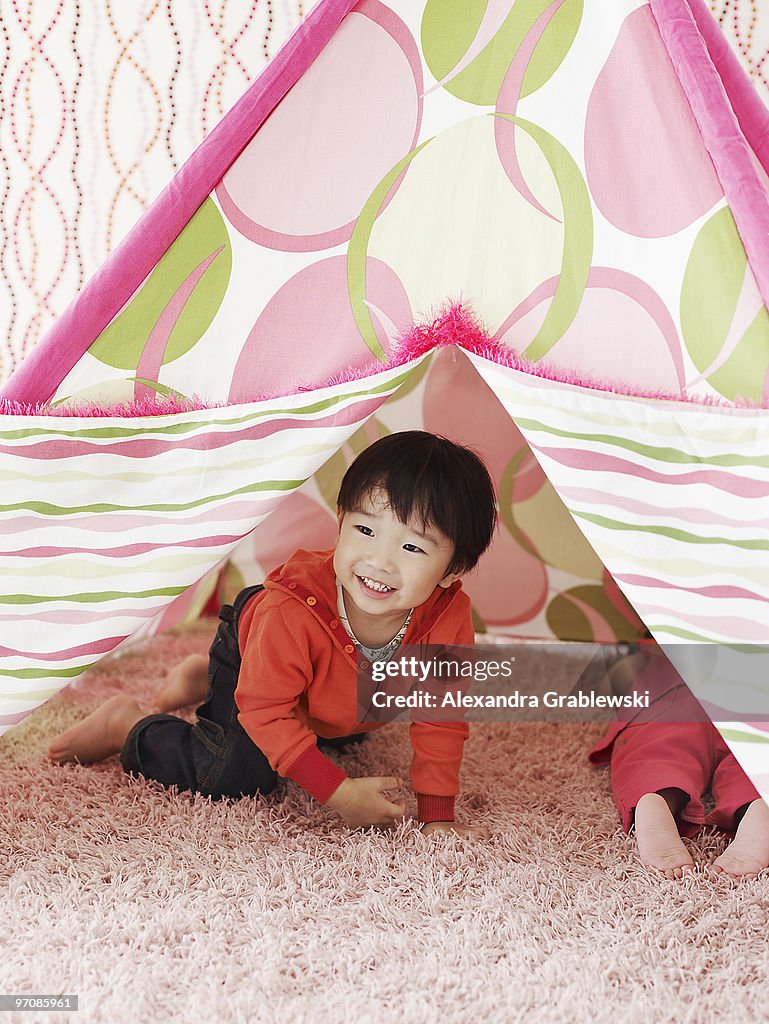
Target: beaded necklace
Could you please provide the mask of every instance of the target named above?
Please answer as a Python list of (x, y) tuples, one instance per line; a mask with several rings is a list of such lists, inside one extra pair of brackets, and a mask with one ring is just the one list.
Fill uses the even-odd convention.
[(387, 643), (379, 647), (369, 647), (363, 644), (355, 635), (350, 625), (346, 612), (343, 588), (337, 579), (338, 607), (338, 613), (352, 641), (369, 661), (388, 661), (400, 645), (407, 630), (413, 613), (413, 608), (409, 610), (405, 620), (397, 634)]

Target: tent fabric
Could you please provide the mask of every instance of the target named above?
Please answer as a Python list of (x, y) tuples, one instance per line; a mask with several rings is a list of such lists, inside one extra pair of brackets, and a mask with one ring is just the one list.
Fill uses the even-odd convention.
[[(258, 112), (226, 133), (231, 164), (207, 201), (187, 164), (165, 192), (199, 210), (157, 266), (178, 288), (158, 294), (142, 250), (161, 232), (180, 229), (182, 218), (170, 223), (165, 206), (150, 211), (100, 274), (111, 321), (79, 364), (57, 386), (56, 399), (99, 385), (105, 390), (135, 368), (151, 323), (155, 348), (160, 350), (163, 383), (195, 392), (203, 379), (211, 399), (251, 398), (266, 375), (253, 349), (271, 350), (282, 388), (323, 380), (326, 367), (285, 367), (286, 350), (303, 322), (326, 328), (311, 302), (343, 298), (354, 319), (355, 337), (329, 355), (332, 366), (384, 358), (395, 330), (451, 295), (464, 294), (486, 323), (533, 359), (548, 356), (578, 371), (613, 375), (631, 387), (654, 383), (663, 390), (692, 390), (681, 363), (702, 360), (697, 341), (677, 324), (680, 278), (690, 258), (715, 259), (691, 246), (706, 214), (724, 213), (724, 184), (719, 181), (648, 4), (631, 0), (614, 5), (567, 2), (488, 6), (478, 33), (440, 91), (425, 84), (425, 72), (442, 73), (440, 41), (456, 32), (455, 50), (471, 36), (460, 5), (427, 3), (423, 9), (367, 1), (357, 6), (263, 126), (262, 75), (237, 107)], [(55, 376), (46, 371), (54, 355), (96, 326), (88, 319), (93, 297), (86, 289), (35, 359), (49, 391)], [(599, 304), (609, 328), (621, 321), (618, 295), (627, 297), (629, 321), (650, 316), (647, 345), (655, 358), (638, 358), (632, 342), (608, 344), (592, 307)], [(738, 186), (729, 208), (746, 192), (755, 210), (766, 204), (765, 189), (750, 174), (744, 150), (727, 163)], [(2, 394), (29, 402), (42, 397), (22, 375), (13, 377)], [(218, 129), (191, 158), (195, 167), (221, 157)], [(729, 238), (702, 238), (701, 245), (723, 263)], [(760, 295), (752, 261), (745, 282), (746, 301)], [(361, 98), (357, 108), (339, 110), (354, 81)], [(199, 335), (184, 329), (197, 301)], [(731, 219), (723, 214), (710, 235), (728, 233)], [(672, 22), (689, 6), (679, 0), (665, 16)], [(698, 54), (693, 77), (702, 78), (705, 51)], [(628, 65), (645, 69), (639, 81), (625, 73)], [(747, 396), (756, 366), (740, 382)], [(722, 123), (713, 113), (712, 136), (717, 139)], [(509, 238), (526, 238), (527, 246), (511, 247)], [(305, 302), (293, 302), (292, 290), (306, 295)], [(307, 347), (307, 328), (295, 348)], [(250, 365), (250, 379), (235, 371)], [(364, 123), (368, 149), (358, 135)]]
[[(750, 654), (765, 668), (769, 627), (766, 554), (769, 550), (769, 521), (760, 509), (769, 494), (765, 410), (711, 408), (690, 403), (644, 400), (547, 380), (493, 363), (474, 354), (470, 359), (514, 419), (584, 533), (665, 652), (699, 698), (717, 708), (722, 731), (765, 797), (769, 794), (769, 721), (750, 721), (765, 704), (769, 691), (761, 668), (760, 695), (755, 692), (757, 669), (749, 666)], [(676, 645), (739, 645), (747, 652), (741, 677), (717, 677), (711, 670), (691, 677), (692, 665), (703, 665)]]
[[(168, 533), (146, 541), (134, 533), (131, 516), (168, 515), (174, 551), (136, 553), (110, 594), (147, 594), (143, 629), (170, 621), (160, 606), (226, 558), (237, 536), (245, 536), (261, 568), (272, 568), (281, 544), (297, 546), (333, 519), (333, 482), (357, 448), (381, 431), (424, 426), (475, 444), (489, 463), (500, 494), (503, 528), (469, 588), (479, 623), (508, 632), (565, 637), (579, 619), (597, 640), (636, 629), (606, 569), (660, 638), (679, 633), (714, 642), (743, 643), (769, 593), (762, 529), (765, 496), (760, 449), (769, 396), (769, 265), (765, 111), (726, 55), (717, 28), (699, 0), (488, 0), (429, 0), (425, 3), (321, 0), (299, 31), (195, 155), (2, 393), (16, 401), (127, 400), (170, 390), (232, 407), (125, 424), (8, 417), (3, 454), (16, 495), (3, 514), (23, 521), (12, 555), (3, 558), (3, 606), (16, 616), (30, 593), (54, 595), (38, 625), (97, 593), (106, 561), (94, 539), (63, 540), (69, 522), (126, 515), (123, 545), (167, 545)], [(49, 669), (75, 672), (130, 632), (125, 608), (101, 630), (57, 639), (2, 629), (3, 669), (12, 685), (7, 724), (60, 685)], [(371, 393), (402, 332), (448, 299), (461, 296), (475, 311), (495, 344), (535, 364), (531, 374), (459, 348), (392, 369), (381, 393)], [(118, 443), (150, 454), (125, 473), (130, 489), (112, 492), (124, 451), (102, 468), (98, 430), (128, 431)], [(254, 481), (269, 485), (248, 520), (193, 522), (195, 502), (244, 505)], [(769, 752), (762, 729), (745, 727), (732, 745), (757, 779), (766, 778)], [(353, 401), (343, 422), (296, 415), (318, 390), (324, 401)], [(22, 548), (58, 553), (34, 590)], [(216, 446), (242, 413), (244, 452)], [(32, 457), (55, 460), (34, 491)], [(205, 460), (190, 460), (184, 438), (198, 433)], [(262, 438), (261, 425), (285, 408), (288, 422)], [(54, 532), (34, 537), (39, 516), (59, 517)], [(164, 449), (155, 432), (181, 435)], [(157, 575), (144, 581), (142, 567), (156, 563)]]
[(29, 712), (159, 615), (155, 628), (163, 626), (162, 609), (223, 559), (235, 543), (280, 504), (280, 498), (323, 464), (402, 382), (408, 369), (401, 367), (370, 377), (364, 387), (353, 381), (339, 387), (251, 405), (130, 419), (4, 416), (0, 425), (0, 450), (10, 483), (3, 493), (3, 585), (0, 597), (0, 732), (21, 721)]

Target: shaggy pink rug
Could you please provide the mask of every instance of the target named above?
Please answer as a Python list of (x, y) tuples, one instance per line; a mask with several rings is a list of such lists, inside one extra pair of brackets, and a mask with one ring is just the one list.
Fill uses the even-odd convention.
[[(493, 829), (489, 842), (469, 842), (456, 837), (424, 838), (409, 820), (392, 833), (352, 833), (290, 782), (270, 798), (216, 803), (125, 777), (116, 758), (97, 767), (55, 766), (42, 759), (49, 740), (115, 691), (150, 695), (170, 666), (192, 651), (205, 651), (215, 626), (205, 621), (189, 631), (153, 638), (99, 664), (76, 689), (65, 691), (0, 740), (3, 840), (0, 993), (78, 993), (78, 1014), (4, 1014), (2, 1020), (106, 1022), (359, 1022), (403, 1024), (478, 1022), (738, 1022), (766, 1020), (766, 980), (769, 975), (769, 878), (743, 884), (698, 873), (681, 883), (652, 880), (636, 860), (634, 843), (619, 830), (606, 773), (589, 767), (584, 755), (601, 726), (475, 724), (466, 751), (459, 814)], [(336, 755), (352, 774), (409, 774), (408, 727), (393, 724), (372, 735), (354, 752)], [(710, 832), (690, 845), (697, 861), (711, 860), (724, 846), (724, 838)]]

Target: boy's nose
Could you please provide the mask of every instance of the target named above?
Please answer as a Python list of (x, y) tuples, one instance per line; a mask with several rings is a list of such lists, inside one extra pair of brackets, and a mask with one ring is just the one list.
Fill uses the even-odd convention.
[(383, 548), (373, 552), (369, 552), (368, 562), (373, 570), (390, 574), (394, 572), (396, 567), (394, 559), (391, 552), (387, 549)]

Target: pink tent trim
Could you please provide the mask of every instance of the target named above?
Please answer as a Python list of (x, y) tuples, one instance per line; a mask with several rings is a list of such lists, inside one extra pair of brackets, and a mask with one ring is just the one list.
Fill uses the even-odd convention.
[[(732, 213), (764, 304), (769, 306), (769, 197), (756, 167), (745, 135), (750, 138), (759, 158), (766, 160), (769, 155), (766, 142), (769, 125), (769, 113), (759, 111), (760, 99), (748, 79), (736, 72), (723, 58), (725, 45), (718, 26), (702, 0), (650, 0), (650, 7), (659, 29), (662, 39), (688, 101)], [(741, 122), (735, 112), (740, 111)]]

